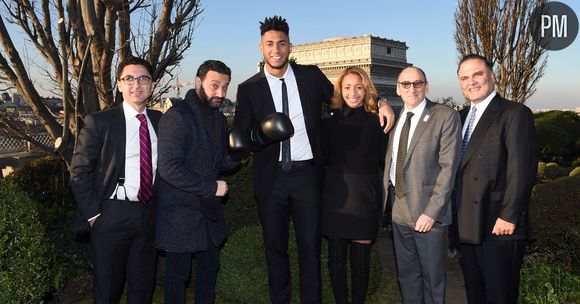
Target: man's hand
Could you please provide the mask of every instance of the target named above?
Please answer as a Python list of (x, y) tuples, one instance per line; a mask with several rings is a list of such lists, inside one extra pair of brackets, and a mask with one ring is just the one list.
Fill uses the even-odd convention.
[(505, 221), (498, 217), (492, 231), (492, 234), (497, 235), (512, 235), (515, 231), (515, 224)]
[(436, 221), (423, 213), (418, 219), (416, 223), (415, 230), (415, 231), (420, 232), (429, 232)]
[(216, 191), (215, 196), (219, 197), (223, 197), (227, 193), (228, 189), (227, 183), (225, 181), (221, 180), (218, 180), (216, 181), (218, 186)]
[[(379, 101), (379, 113), (378, 113), (381, 126), (385, 128), (383, 130), (385, 134), (386, 133), (394, 126), (395, 120), (395, 115), (393, 110), (386, 99), (381, 98)], [(386, 117), (386, 122), (385, 120)]]

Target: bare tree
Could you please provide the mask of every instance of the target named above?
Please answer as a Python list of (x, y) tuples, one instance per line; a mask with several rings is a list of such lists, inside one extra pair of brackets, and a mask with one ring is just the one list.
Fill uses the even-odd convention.
[(449, 97), (439, 97), (434, 99), (434, 102), (449, 106), (450, 107), (454, 109), (459, 110), (463, 109), (467, 104), (467, 102), (466, 102), (462, 104), (458, 104), (456, 100), (451, 96), (447, 96)]
[[(171, 72), (182, 59), (185, 51), (190, 47), (196, 20), (203, 10), (198, 0), (0, 0), (2, 15), (0, 19), (0, 42), (3, 48), (0, 52), (0, 76), (20, 94), (32, 109), (48, 133), (60, 145), (57, 151), (69, 164), (74, 144), (75, 136), (85, 115), (120, 102), (115, 97), (115, 79), (112, 67), (125, 58), (132, 56), (142, 57), (151, 62), (154, 68), (154, 81), (160, 81), (167, 75), (172, 78)], [(63, 117), (59, 119), (44, 104), (31, 76), (34, 72), (26, 67), (12, 39), (13, 34), (8, 31), (5, 22), (17, 25), (38, 53), (38, 65), (44, 68), (44, 79), (53, 84), (63, 101)], [(156, 89), (157, 94), (169, 90), (169, 79)], [(27, 135), (16, 129), (11, 129), (7, 134), (17, 134), (21, 139)], [(10, 129), (11, 123), (3, 123), (2, 127)], [(54, 147), (39, 147), (45, 150), (54, 150)]]
[(497, 82), (495, 87), (499, 93), (509, 99), (523, 103), (535, 93), (537, 81), (542, 77), (547, 63), (547, 55), (544, 49), (533, 40), (531, 32), (530, 21), (534, 9), (542, 5), (546, 0), (459, 0), (455, 15), (456, 28), (455, 35), (456, 47), (460, 58), (467, 54), (476, 53), (486, 57), (493, 63)]

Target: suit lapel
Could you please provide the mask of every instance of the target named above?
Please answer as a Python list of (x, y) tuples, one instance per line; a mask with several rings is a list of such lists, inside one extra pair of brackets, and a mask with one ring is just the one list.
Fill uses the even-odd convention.
[(433, 113), (433, 103), (427, 99), (425, 108), (415, 129), (412, 135), (411, 140), (406, 156), (405, 160), (405, 164), (407, 163), (422, 134), (431, 121)]
[(147, 109), (146, 108), (147, 114), (152, 123), (152, 125), (156, 134), (158, 133), (158, 127), (159, 119), (160, 117), (155, 113), (154, 115), (154, 111)]
[(477, 124), (471, 135), (464, 154), (461, 161), (461, 167), (463, 167), (468, 163), (470, 159), (477, 150), (483, 139), (485, 134), (490, 126), (499, 116), (499, 105), (498, 101), (499, 95), (496, 95), (492, 100), (484, 112)]
[[(392, 160), (392, 152), (393, 154), (392, 147), (393, 145), (390, 143), (394, 143), (395, 137), (395, 131), (398, 121), (397, 119), (394, 126), (392, 130), (389, 132), (389, 136), (387, 150), (385, 157), (385, 168), (384, 173), (387, 177), (390, 173), (390, 169)], [(399, 114), (399, 119), (401, 119), (401, 115), (404, 109), (405, 108), (402, 108)], [(388, 181), (388, 176), (387, 179)]]
[(257, 88), (253, 91), (260, 94), (257, 98), (253, 99), (256, 103), (253, 105), (258, 109), (263, 107), (264, 114), (267, 115), (271, 113), (276, 112), (276, 110), (269, 84), (263, 71), (262, 70), (260, 77), (256, 83)]
[(113, 142), (114, 142), (112, 147), (115, 147), (112, 152), (113, 153), (112, 158), (111, 167), (115, 168), (116, 174), (113, 176), (120, 177), (125, 177), (125, 167), (126, 145), (126, 125), (125, 116), (122, 104), (117, 107), (117, 110), (112, 112), (114, 114), (111, 118), (111, 128), (108, 132), (112, 132), (111, 137)]
[(310, 119), (309, 103), (310, 99), (308, 95), (308, 87), (304, 78), (304, 73), (303, 75), (301, 68), (296, 65), (292, 65), (293, 72), (296, 79), (297, 86), (301, 104), (302, 110), (307, 130), (313, 125)]

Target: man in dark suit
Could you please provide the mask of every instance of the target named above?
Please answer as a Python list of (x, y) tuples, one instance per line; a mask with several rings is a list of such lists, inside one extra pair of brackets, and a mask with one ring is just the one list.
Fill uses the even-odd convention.
[(150, 97), (153, 89), (153, 67), (146, 61), (139, 58), (128, 58), (120, 64), (117, 71), (117, 86), (123, 97), (122, 105), (85, 116), (85, 126), (80, 132), (71, 163), (71, 185), (77, 204), (77, 217), (90, 231), (90, 246), (94, 269), (93, 279), (94, 287), (93, 291), (95, 303), (119, 303), (127, 278), (127, 303), (150, 303), (154, 287), (156, 250), (153, 246), (154, 227), (155, 223), (153, 185), (157, 161), (157, 126), (161, 116), (160, 112), (146, 109), (146, 104)]
[(528, 235), (528, 207), (532, 188), (536, 178), (538, 155), (533, 115), (529, 108), (519, 103), (509, 101), (498, 95), (494, 88), (495, 78), (492, 71), (492, 66), (485, 57), (471, 54), (465, 57), (459, 62), (458, 77), (464, 96), (472, 104), (461, 112), (463, 124), (463, 138), (462, 157), (457, 176), (455, 189), (457, 210), (461, 260), (469, 303), (516, 303), (518, 297), (519, 275), (524, 253), (525, 241)]
[(219, 179), (220, 172), (231, 169), (235, 164), (226, 158), (226, 120), (219, 108), (225, 99), (231, 78), (231, 70), (222, 62), (214, 60), (207, 60), (199, 66), (195, 80), (195, 90), (189, 90), (183, 103), (177, 103), (165, 113), (159, 124), (159, 178), (157, 196), (157, 223), (155, 246), (166, 251), (166, 266), (164, 290), (165, 294), (165, 303), (185, 303), (185, 290), (190, 276), (192, 256), (196, 257), (195, 303), (206, 304), (213, 303), (215, 296), (215, 286), (219, 264), (219, 246), (226, 240), (226, 229), (224, 219), (223, 206), (221, 200), (228, 190), (226, 182)]
[[(300, 276), (300, 290), (302, 303), (321, 303), (320, 252), (320, 234), (319, 225), (320, 193), (319, 166), (321, 151), (321, 104), (330, 102), (334, 88), (317, 66), (289, 64), (288, 60), (291, 49), (289, 37), (289, 28), (286, 20), (278, 16), (261, 21), (261, 41), (259, 48), (265, 63), (264, 70), (258, 73), (239, 85), (237, 93), (237, 105), (234, 129), (246, 134), (255, 129), (268, 115), (277, 112), (282, 112), (290, 118), (294, 131), (293, 136), (282, 143), (284, 149), (279, 142), (254, 142), (252, 148), (254, 152), (253, 157), (254, 190), (258, 205), (258, 212), (262, 227), (269, 277), (270, 297), (273, 303), (289, 303), (291, 286), (288, 253), (288, 233), (290, 217), (294, 225), (299, 254)], [(381, 117), (389, 113), (386, 128), (391, 127), (395, 118), (389, 105), (383, 105), (379, 113)]]
[(384, 181), (386, 197), (385, 202), (390, 198), (392, 211), (393, 232), (398, 278), (404, 303), (445, 303), (447, 260), (447, 243), (448, 227), (452, 222), (451, 195), (461, 147), (461, 131), (459, 114), (454, 110), (446, 106), (432, 102), (425, 97), (429, 88), (425, 74), (420, 68), (409, 67), (402, 70), (398, 77), (397, 94), (404, 100), (404, 107), (389, 140), (390, 144), (386, 154)]

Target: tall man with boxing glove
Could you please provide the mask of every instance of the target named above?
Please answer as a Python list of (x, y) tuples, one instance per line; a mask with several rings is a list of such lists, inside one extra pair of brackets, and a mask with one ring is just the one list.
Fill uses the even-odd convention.
[[(300, 298), (302, 303), (321, 303), (321, 297), (319, 212), (320, 206), (320, 184), (318, 171), (321, 152), (321, 113), (322, 103), (329, 103), (333, 93), (333, 86), (317, 66), (289, 64), (288, 60), (291, 49), (289, 37), (289, 27), (285, 19), (275, 16), (260, 22), (261, 40), (259, 47), (265, 63), (264, 70), (258, 73), (239, 85), (237, 93), (237, 107), (233, 130), (230, 136), (230, 147), (239, 150), (253, 150), (254, 189), (262, 228), (268, 269), (270, 296), (272, 303), (290, 303), (290, 270), (288, 257), (289, 219), (293, 221), (299, 253)], [(385, 102), (379, 113), (382, 125), (383, 116), (387, 116), (386, 132), (392, 125), (395, 119), (392, 110)]]

